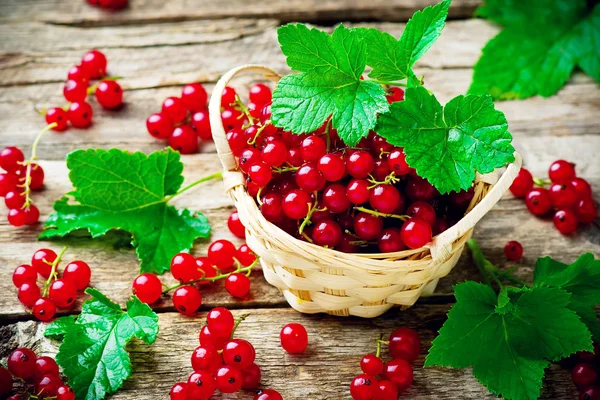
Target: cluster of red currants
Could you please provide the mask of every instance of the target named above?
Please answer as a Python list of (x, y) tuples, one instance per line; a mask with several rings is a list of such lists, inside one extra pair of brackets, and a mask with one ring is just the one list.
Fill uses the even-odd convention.
[(75, 128), (87, 128), (92, 124), (93, 111), (91, 106), (86, 100), (88, 94), (95, 94), (96, 100), (103, 108), (114, 109), (120, 106), (123, 100), (123, 90), (116, 80), (107, 78), (95, 84), (90, 86), (90, 80), (106, 78), (107, 59), (104, 54), (97, 50), (91, 50), (83, 56), (80, 64), (74, 66), (68, 71), (67, 80), (63, 89), (64, 98), (70, 103), (67, 108), (55, 107), (45, 110), (45, 117), (47, 124), (57, 124), (52, 129), (56, 131), (64, 131), (67, 127), (69, 122)]
[[(62, 272), (62, 276), (60, 279), (58, 267), (66, 248), (58, 255), (51, 249), (40, 249), (34, 253), (30, 265), (21, 265), (16, 268), (12, 277), (13, 283), (18, 289), (18, 299), (25, 306), (32, 309), (32, 313), (38, 320), (46, 322), (53, 318), (58, 308), (70, 308), (76, 300), (78, 291), (83, 291), (89, 284), (91, 276), (91, 268), (84, 262), (79, 260), (73, 261), (66, 265)], [(38, 275), (44, 278), (41, 289), (38, 285)]]
[(128, 3), (128, 0), (86, 0), (90, 5), (101, 8), (105, 9), (114, 10), (121, 9), (127, 7)]
[[(420, 178), (406, 162), (403, 149), (395, 147), (373, 132), (355, 147), (349, 148), (340, 139), (329, 121), (316, 131), (309, 134), (295, 135), (277, 128), (271, 122), (271, 92), (267, 86), (258, 83), (250, 89), (250, 105), (242, 105), (236, 96), (235, 111), (240, 114), (235, 118), (222, 117), (231, 151), (238, 158), (239, 167), (246, 177), (248, 193), (257, 199), (264, 217), (290, 234), (321, 246), (347, 252), (392, 252), (420, 248), (463, 216), (473, 197), (474, 189), (442, 196), (427, 180)], [(399, 88), (392, 88), (387, 101), (403, 101), (403, 91)], [(232, 100), (233, 89), (227, 88), (222, 97), (223, 107)]]
[[(363, 373), (354, 378), (350, 386), (351, 397), (355, 400), (397, 400), (400, 393), (409, 388), (412, 384), (414, 376), (412, 368), (409, 362), (413, 361), (419, 356), (421, 348), (420, 338), (417, 332), (409, 328), (399, 328), (390, 335), (389, 341), (378, 340), (377, 353), (365, 355), (360, 363)], [(381, 344), (387, 344), (392, 360), (384, 363), (380, 356)], [(377, 379), (380, 374), (383, 379)]]
[[(527, 169), (522, 168), (510, 188), (513, 195), (520, 198), (525, 198), (526, 206), (531, 213), (539, 217), (543, 217), (553, 214), (553, 222), (556, 229), (564, 235), (568, 235), (576, 231), (579, 224), (588, 224), (593, 222), (597, 216), (598, 212), (597, 204), (593, 198), (592, 189), (589, 183), (584, 179), (576, 176), (575, 165), (564, 160), (557, 160), (551, 164), (548, 172), (549, 180), (535, 179)], [(544, 188), (549, 185), (549, 189)]]
[(184, 86), (180, 97), (167, 97), (163, 102), (161, 112), (150, 115), (146, 121), (147, 130), (155, 139), (166, 140), (171, 147), (183, 154), (192, 154), (199, 151), (199, 141), (212, 141), (212, 134), (207, 107), (208, 94), (202, 85), (198, 83), (192, 83)]
[(157, 275), (146, 273), (138, 276), (133, 283), (133, 293), (143, 302), (150, 304), (157, 302), (162, 295), (174, 290), (172, 297), (173, 304), (177, 311), (184, 315), (191, 316), (197, 312), (202, 303), (202, 296), (198, 286), (206, 285), (219, 280), (225, 280), (225, 288), (233, 297), (244, 298), (249, 294), (251, 284), (249, 276), (258, 258), (245, 243), (236, 249), (235, 245), (227, 240), (216, 240), (209, 246), (207, 257), (195, 257), (187, 253), (180, 253), (174, 256), (171, 263), (171, 274), (179, 283), (163, 290), (163, 286)]
[(25, 225), (31, 225), (35, 224), (39, 221), (40, 213), (38, 209), (34, 204), (30, 196), (32, 191), (42, 189), (45, 177), (43, 169), (39, 164), (31, 160), (26, 161), (23, 152), (18, 148), (13, 146), (9, 146), (0, 151), (0, 168), (6, 172), (0, 174), (0, 197), (4, 197), (5, 204), (9, 210), (8, 215), (8, 221), (12, 226), (19, 227)]
[[(185, 382), (175, 383), (170, 392), (170, 400), (207, 400), (218, 390), (222, 393), (235, 393), (243, 389), (248, 390), (255, 390), (260, 386), (261, 374), (260, 367), (255, 363), (256, 353), (253, 345), (246, 340), (234, 338), (235, 331), (238, 326), (248, 315), (244, 315), (236, 321), (230, 311), (221, 306), (210, 311), (207, 316), (207, 323), (202, 328), (199, 336), (200, 344), (193, 352), (191, 358), (191, 364), (194, 371)], [(265, 390), (258, 393), (255, 400), (283, 400), (280, 394), (273, 390)]]
[(571, 377), (573, 382), (578, 388), (580, 400), (600, 400), (599, 370), (600, 366), (600, 347), (596, 344), (593, 352), (579, 352), (567, 359), (561, 362), (562, 366), (571, 369)]
[[(7, 367), (0, 366), (0, 398), (8, 400), (34, 399), (71, 400), (75, 400), (75, 394), (71, 388), (64, 383), (60, 375), (59, 368), (56, 362), (53, 358), (46, 356), (37, 357), (35, 353), (29, 348), (16, 348), (9, 356), (7, 362)], [(13, 386), (14, 378), (24, 382), (25, 392), (11, 395), (15, 389)]]

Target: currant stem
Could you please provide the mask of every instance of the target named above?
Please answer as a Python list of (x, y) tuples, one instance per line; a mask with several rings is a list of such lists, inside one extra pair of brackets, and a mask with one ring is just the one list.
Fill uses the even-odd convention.
[(249, 145), (253, 145), (257, 142), (256, 141), (268, 124), (265, 124), (258, 128), (257, 131), (255, 135), (251, 140), (247, 141), (248, 146)]
[[(256, 119), (250, 114), (250, 111), (244, 103), (240, 98), (238, 94), (236, 94), (235, 97), (235, 103), (234, 101), (235, 106), (239, 107), (239, 111), (241, 111), (246, 117), (252, 126), (254, 124)], [(237, 118), (240, 120), (241, 116)]]
[(373, 79), (365, 79), (366, 82), (372, 82), (377, 83), (382, 85), (395, 86), (407, 87), (407, 83), (400, 82), (396, 81), (389, 81)]
[(289, 167), (277, 167), (273, 168), (273, 171), (278, 174), (291, 171), (296, 171), (301, 167), (297, 167), (291, 166)]
[(250, 314), (249, 313), (241, 315), (238, 319), (237, 317), (235, 320), (235, 324), (232, 331), (231, 336), (230, 338), (233, 339), (234, 338), (234, 334), (236, 330), (239, 326)]
[(395, 172), (392, 171), (391, 173), (387, 175), (383, 181), (377, 181), (373, 176), (369, 175), (369, 177), (368, 181), (373, 184), (367, 188), (371, 189), (379, 185), (384, 184), (395, 184), (399, 182), (400, 180), (401, 179), (396, 176)]
[[(57, 279), (57, 274), (56, 270), (63, 256), (67, 249), (67, 247), (63, 247), (63, 248), (55, 260), (51, 263), (52, 268), (50, 274), (48, 278), (44, 283), (44, 288), (42, 293), (42, 297), (47, 297), (48, 295), (49, 287), (53, 280)], [(43, 261), (48, 264), (50, 264), (49, 262), (48, 262), (44, 259)]]
[(171, 201), (174, 198), (180, 195), (198, 185), (205, 182), (215, 179), (222, 179), (222, 171), (218, 171), (218, 172), (212, 174), (204, 177), (181, 189), (176, 193), (170, 196), (166, 197), (164, 201), (167, 202)]
[(383, 335), (384, 334), (380, 334), (380, 336), (378, 340), (376, 340), (377, 345), (376, 356), (376, 357), (380, 357), (381, 353), (382, 345), (383, 339), (382, 341)]
[(410, 218), (408, 215), (388, 214), (383, 213), (363, 207), (354, 207), (355, 210), (367, 213), (375, 216), (387, 218), (395, 218), (404, 221), (408, 220)]
[(302, 234), (304, 230), (304, 229), (307, 225), (311, 224), (311, 218), (314, 212), (317, 211), (322, 211), (326, 210), (326, 208), (322, 209), (318, 209), (318, 201), (316, 200), (317, 196), (315, 192), (315, 203), (309, 206), (309, 210), (307, 214), (299, 228), (299, 233)]
[(58, 123), (54, 122), (45, 127), (40, 131), (32, 144), (31, 155), (30, 159), (25, 163), (26, 167), (26, 175), (25, 179), (23, 195), (25, 196), (25, 202), (23, 208), (28, 209), (31, 204), (31, 200), (30, 195), (31, 191), (30, 187), (31, 183), (31, 175), (32, 165), (34, 161), (38, 160), (37, 153), (37, 148), (43, 135), (48, 131), (56, 127)]
[(540, 178), (534, 177), (533, 178), (534, 184), (538, 186), (543, 187), (551, 183), (551, 181), (547, 179), (545, 180)]

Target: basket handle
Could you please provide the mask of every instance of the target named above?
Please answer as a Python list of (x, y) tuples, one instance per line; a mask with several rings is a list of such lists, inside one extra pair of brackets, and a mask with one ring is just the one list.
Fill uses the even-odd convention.
[(449, 256), (452, 249), (452, 244), (459, 238), (466, 234), (487, 212), (491, 210), (509, 188), (513, 182), (521, 168), (522, 163), (522, 159), (519, 153), (515, 152), (514, 155), (515, 160), (509, 165), (498, 181), (479, 203), (459, 221), (453, 226), (436, 237), (433, 242), (429, 245), (433, 261), (435, 262), (441, 259), (445, 259)]

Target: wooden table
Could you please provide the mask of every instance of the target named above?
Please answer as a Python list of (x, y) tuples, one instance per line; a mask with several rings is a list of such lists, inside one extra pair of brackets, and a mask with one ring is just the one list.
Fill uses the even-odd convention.
[[(263, 63), (285, 73), (287, 69), (276, 41), (275, 27), (284, 22), (296, 20), (329, 26), (341, 20), (381, 28), (398, 37), (408, 16), (433, 0), (251, 0), (194, 0), (131, 0), (131, 8), (118, 13), (106, 13), (88, 6), (83, 0), (1, 0), (0, 5), (0, 147), (15, 145), (26, 151), (44, 122), (34, 109), (63, 104), (62, 85), (69, 67), (77, 62), (85, 51), (97, 46), (109, 57), (109, 74), (123, 76), (126, 106), (115, 113), (94, 105), (94, 125), (88, 130), (70, 129), (63, 134), (51, 134), (43, 139), (39, 151), (46, 174), (46, 190), (34, 196), (45, 221), (54, 200), (70, 189), (64, 158), (72, 150), (89, 147), (120, 148), (150, 152), (162, 146), (145, 131), (144, 118), (158, 110), (164, 97), (178, 95), (183, 84), (194, 81), (204, 82), (208, 90), (226, 70), (244, 63)], [(156, 307), (161, 329), (158, 340), (151, 348), (135, 341), (130, 345), (134, 373), (114, 399), (166, 399), (171, 385), (190, 374), (189, 357), (197, 342), (205, 311), (220, 304), (251, 315), (239, 330), (240, 336), (254, 342), (264, 375), (263, 386), (278, 389), (286, 399), (349, 399), (348, 384), (359, 371), (359, 357), (374, 350), (374, 339), (403, 325), (417, 329), (423, 340), (423, 353), (415, 365), (415, 385), (402, 397), (423, 399), (494, 398), (466, 371), (422, 368), (424, 357), (453, 300), (452, 284), (480, 277), (466, 253), (454, 271), (440, 282), (437, 292), (406, 311), (394, 310), (375, 320), (301, 315), (289, 308), (280, 293), (265, 282), (259, 270), (252, 274), (252, 297), (244, 301), (233, 300), (220, 285), (204, 292), (205, 299), (200, 318), (188, 319), (175, 312), (169, 301)], [(544, 177), (550, 162), (560, 157), (577, 163), (578, 172), (600, 190), (600, 164), (596, 155), (600, 147), (600, 86), (579, 72), (557, 96), (499, 103), (498, 107), (506, 113), (516, 146), (533, 174)], [(70, 239), (60, 243), (36, 243), (42, 225), (20, 230), (7, 225), (3, 207), (0, 220), (0, 358), (19, 345), (31, 345), (39, 352), (55, 353), (55, 345), (42, 337), (42, 328), (19, 303), (10, 276), (17, 265), (28, 262), (35, 249), (46, 246), (56, 249), (68, 244), (67, 259), (85, 259), (93, 268), (92, 285), (124, 305), (139, 264), (131, 249), (114, 250), (106, 242)], [(600, 255), (600, 232), (597, 222), (568, 238), (559, 234), (548, 221), (539, 220), (527, 212), (523, 202), (507, 196), (479, 224), (474, 233), (485, 253), (497, 264), (505, 264), (502, 247), (509, 240), (519, 240), (525, 248), (524, 267), (517, 273), (528, 280), (537, 257), (548, 255), (569, 263), (586, 250)], [(453, 0), (449, 22), (441, 39), (418, 64), (417, 72), (426, 76), (426, 84), (444, 101), (466, 91), (481, 48), (499, 29), (484, 21), (469, 19), (479, 0)], [(176, 203), (206, 213), (214, 229), (213, 238), (231, 238), (225, 222), (232, 209), (230, 200), (223, 193), (220, 182), (213, 182), (181, 197)], [(294, 321), (303, 323), (311, 334), (308, 352), (299, 356), (287, 356), (279, 347), (278, 334), (282, 324)], [(554, 365), (549, 369), (542, 394), (543, 399), (573, 399), (577, 395), (567, 372)], [(201, 154), (184, 157), (186, 179), (191, 180), (218, 168), (214, 146), (206, 145)], [(251, 399), (250, 393), (214, 398)], [(198, 243), (193, 253), (204, 254), (207, 243)], [(241, 92), (250, 80), (238, 84)]]

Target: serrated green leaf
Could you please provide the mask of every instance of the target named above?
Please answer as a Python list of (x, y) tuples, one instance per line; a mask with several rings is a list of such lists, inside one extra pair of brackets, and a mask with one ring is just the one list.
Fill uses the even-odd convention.
[(412, 67), (417, 60), (432, 46), (439, 37), (444, 27), (451, 0), (444, 0), (436, 5), (427, 7), (421, 11), (417, 11), (408, 22), (399, 41), (389, 34), (373, 28), (361, 28), (361, 33), (367, 43), (367, 64), (374, 69), (368, 74), (371, 78), (388, 81), (398, 81), (413, 76)]
[(508, 125), (503, 113), (495, 109), (491, 96), (457, 96), (443, 108), (435, 97), (422, 87), (406, 89), (404, 101), (392, 104), (390, 112), (380, 116), (375, 131), (390, 143), (404, 148), (408, 164), (415, 169), (420, 176), (426, 179), (442, 193), (465, 190), (471, 186), (475, 178), (475, 171), (485, 174), (514, 160), (514, 149), (511, 143), (512, 137), (508, 131)]
[(275, 125), (297, 134), (311, 132), (319, 128), (329, 116), (333, 116), (333, 125), (344, 142), (352, 146), (366, 136), (376, 123), (377, 115), (389, 109), (383, 88), (372, 82), (361, 81), (360, 77), (366, 66), (366, 47), (357, 31), (339, 25), (331, 35), (316, 29), (309, 29), (301, 24), (289, 24), (278, 29), (278, 35), (282, 50), (287, 57), (288, 65), (301, 74), (287, 76), (280, 80), (273, 94), (272, 113), (271, 119)]
[(69, 379), (69, 385), (75, 392), (78, 399), (93, 400), (100, 400), (117, 391), (125, 380), (131, 375), (131, 364), (126, 348), (127, 343), (134, 337), (143, 340), (147, 345), (155, 342), (158, 331), (158, 317), (147, 305), (142, 303), (134, 296), (127, 302), (127, 311), (122, 311), (119, 305), (111, 301), (95, 289), (89, 288), (85, 291), (93, 297), (83, 304), (82, 311), (73, 323), (68, 322), (69, 329), (64, 329), (66, 320), (60, 319), (49, 325), (46, 335), (50, 336), (53, 332), (62, 331), (64, 338), (56, 358), (57, 363), (62, 367), (64, 373)]
[(57, 319), (48, 324), (44, 332), (44, 336), (52, 338), (62, 340), (65, 334), (71, 330), (76, 329), (75, 322), (75, 316), (69, 315)]
[(87, 230), (94, 239), (116, 229), (131, 233), (132, 243), (141, 262), (141, 271), (146, 272), (162, 273), (168, 270), (173, 256), (179, 252), (189, 250), (197, 238), (207, 238), (210, 234), (210, 227), (206, 218), (201, 214), (196, 214), (186, 209), (178, 210), (167, 204), (168, 196), (175, 194), (183, 182), (182, 172), (183, 168), (179, 154), (171, 150), (156, 152), (148, 156), (142, 153), (130, 153), (115, 149), (107, 150), (77, 150), (67, 156), (67, 165), (70, 170), (70, 178), (75, 190), (54, 203), (54, 212), (49, 218), (39, 239), (54, 239), (63, 237), (78, 230)]
[[(569, 300), (569, 294), (557, 288), (525, 288), (508, 290), (504, 297), (502, 314), (495, 311), (500, 299), (489, 286), (473, 282), (466, 282), (455, 286), (456, 303), (448, 314), (448, 319), (439, 332), (426, 359), (425, 366), (443, 366), (457, 368), (473, 367), (473, 375), (493, 393), (509, 399), (538, 399), (545, 368), (549, 365), (548, 359), (556, 359), (593, 346), (585, 326), (573, 312), (565, 307)], [(506, 296), (510, 299), (511, 309), (507, 310)]]
[(592, 12), (587, 11), (586, 2), (582, 0), (555, 0), (551, 2), (536, 0), (502, 2), (495, 0), (488, 2), (478, 10), (478, 14), (504, 25), (504, 29), (485, 46), (481, 57), (475, 66), (473, 80), (469, 92), (474, 94), (487, 93), (498, 99), (526, 98), (538, 94), (547, 97), (556, 93), (568, 80), (577, 65), (599, 82), (600, 80), (600, 7), (596, 6)]

